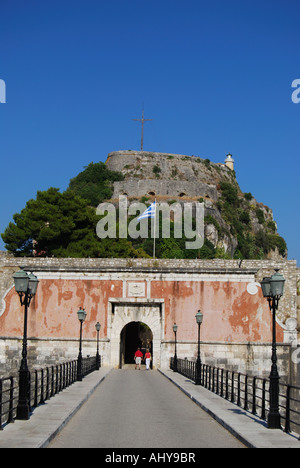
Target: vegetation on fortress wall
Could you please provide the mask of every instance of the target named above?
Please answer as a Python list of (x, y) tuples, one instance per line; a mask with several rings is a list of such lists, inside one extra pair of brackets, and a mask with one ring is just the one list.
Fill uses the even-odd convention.
[[(270, 251), (277, 248), (280, 255), (286, 255), (287, 247), (285, 240), (276, 233), (276, 226), (274, 221), (266, 221), (263, 209), (251, 205), (252, 194), (246, 193), (243, 197), (239, 196), (237, 187), (229, 183), (221, 182), (220, 187), (222, 195), (217, 204), (223, 219), (230, 227), (230, 233), (237, 237), (238, 244), (235, 253), (235, 258), (256, 259), (264, 259)], [(251, 220), (251, 211), (255, 210), (252, 216), (254, 215), (259, 225), (258, 229), (254, 232)]]
[(91, 163), (86, 167), (84, 171), (79, 174), (74, 178), (70, 180), (69, 189), (73, 190), (75, 194), (86, 200), (91, 206), (96, 207), (104, 200), (111, 198), (113, 193), (113, 182), (123, 180), (124, 178), (123, 174), (119, 172), (109, 170), (104, 163), (100, 162), (98, 163)]
[[(153, 241), (150, 237), (150, 221), (148, 239), (99, 239), (96, 234), (96, 225), (100, 218), (96, 214), (95, 207), (104, 200), (112, 198), (113, 182), (123, 180), (123, 174), (107, 169), (104, 163), (91, 163), (76, 177), (71, 180), (68, 189), (62, 193), (56, 188), (50, 188), (46, 191), (39, 191), (35, 200), (29, 200), (24, 208), (19, 214), (15, 214), (2, 236), (7, 250), (18, 256), (91, 257), (120, 257), (124, 258), (135, 257), (153, 257)], [(286, 255), (286, 244), (283, 238), (276, 234), (276, 226), (274, 222), (266, 219), (263, 210), (251, 203), (252, 197), (250, 193), (240, 195), (237, 183), (233, 180), (232, 182), (221, 182), (218, 188), (221, 195), (216, 204), (222, 223), (209, 213), (205, 217), (205, 224), (214, 226), (220, 239), (225, 236), (234, 236), (238, 242), (233, 254), (234, 258), (257, 259), (266, 258), (271, 251), (277, 249), (282, 256)], [(174, 225), (171, 221), (171, 239), (156, 239), (156, 258), (198, 258), (202, 259), (221, 258), (231, 258), (231, 254), (206, 239), (202, 248), (195, 250), (185, 250), (186, 238), (176, 239), (172, 236)], [(151, 202), (146, 196), (139, 201), (149, 203)], [(253, 229), (253, 218), (259, 228)]]

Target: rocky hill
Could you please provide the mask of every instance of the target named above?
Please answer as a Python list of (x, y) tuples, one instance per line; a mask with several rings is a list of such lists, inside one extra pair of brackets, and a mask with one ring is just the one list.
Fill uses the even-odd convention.
[(162, 200), (171, 203), (175, 201), (185, 202), (196, 201), (205, 202), (205, 241), (214, 247), (216, 257), (227, 258), (268, 258), (285, 257), (287, 253), (286, 242), (277, 234), (277, 226), (273, 218), (272, 210), (263, 204), (256, 201), (250, 193), (243, 193), (238, 184), (234, 171), (222, 163), (213, 163), (208, 159), (203, 159), (199, 157), (173, 154), (128, 151), (117, 151), (109, 154), (106, 163), (107, 169), (123, 173), (124, 180), (114, 182), (112, 199), (116, 200), (120, 195), (125, 194), (132, 200), (150, 200), (155, 196), (158, 201)]
[[(108, 236), (108, 232), (104, 227), (104, 235), (99, 234), (99, 227), (108, 225), (107, 217), (95, 208), (105, 200), (119, 206), (119, 196), (126, 194), (130, 201), (136, 200), (149, 205), (155, 198), (171, 205), (176, 202), (183, 205), (188, 202), (202, 202), (205, 209), (205, 228), (204, 245), (200, 248), (193, 244), (187, 248), (186, 243), (188, 235), (185, 229), (179, 231), (174, 218), (170, 221), (170, 236), (160, 235), (155, 244), (155, 258), (200, 259), (220, 258), (225, 259), (275, 259), (285, 257), (287, 253), (286, 244), (283, 238), (278, 235), (277, 228), (271, 209), (255, 200), (250, 193), (243, 193), (236, 180), (232, 157), (228, 155), (224, 163), (215, 164), (208, 160), (193, 156), (143, 152), (122, 151), (109, 154), (106, 162), (90, 163), (84, 170), (71, 180), (68, 189), (61, 193), (58, 188), (52, 187), (45, 191), (38, 191), (35, 199), (28, 200), (21, 212), (13, 215), (13, 220), (1, 235), (5, 243), (5, 248), (16, 256), (79, 257), (116, 257), (131, 258), (154, 257), (154, 244), (150, 223), (148, 223), (148, 232), (141, 236), (120, 234), (120, 224), (117, 216), (113, 220), (112, 230)], [(180, 217), (183, 210), (176, 210)], [(128, 228), (132, 220), (127, 218)]]

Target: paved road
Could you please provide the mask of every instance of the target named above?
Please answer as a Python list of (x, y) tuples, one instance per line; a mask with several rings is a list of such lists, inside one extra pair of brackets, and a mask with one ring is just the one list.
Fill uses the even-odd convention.
[(50, 444), (48, 448), (205, 448), (221, 447), (242, 448), (243, 445), (206, 413), (202, 410), (169, 381), (157, 371), (133, 370), (113, 370), (110, 374), (62, 431)]

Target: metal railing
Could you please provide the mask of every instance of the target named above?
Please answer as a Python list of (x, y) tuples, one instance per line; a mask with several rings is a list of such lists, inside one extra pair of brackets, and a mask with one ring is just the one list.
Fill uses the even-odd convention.
[[(263, 420), (267, 420), (269, 409), (269, 379), (250, 375), (205, 364), (201, 364), (201, 369), (200, 382), (202, 386), (242, 408), (246, 411), (258, 416)], [(295, 432), (300, 435), (300, 388), (289, 384), (280, 383), (279, 404), (281, 417), (283, 423), (282, 429), (287, 433)], [(177, 372), (195, 382), (196, 380), (196, 362), (185, 359), (177, 359)], [(170, 367), (174, 371), (174, 358), (171, 358)]]
[(77, 380), (77, 360), (71, 361), (40, 369), (36, 369), (31, 373), (30, 386), (30, 397), (29, 399), (31, 412), (35, 408), (66, 388), (72, 384)]
[(11, 377), (0, 379), (0, 430), (4, 429), (3, 428), (3, 424), (5, 423), (7, 424), (13, 422), (16, 409), (16, 398), (15, 391), (17, 388), (17, 379), (11, 376)]
[[(30, 413), (38, 406), (42, 404), (77, 381), (77, 360), (73, 360), (44, 368), (34, 370), (30, 372), (30, 379), (28, 400)], [(16, 416), (16, 412), (18, 400), (18, 390), (19, 388), (18, 377), (11, 376), (6, 378), (0, 378), (0, 431), (7, 424), (14, 422)], [(83, 377), (89, 374), (97, 369), (97, 364), (96, 357), (88, 357), (82, 359), (82, 373)]]
[[(97, 360), (96, 356), (94, 356), (90, 357), (84, 358), (82, 362), (83, 376), (85, 376), (96, 370), (97, 364)], [(101, 366), (101, 356), (100, 358), (100, 368)]]

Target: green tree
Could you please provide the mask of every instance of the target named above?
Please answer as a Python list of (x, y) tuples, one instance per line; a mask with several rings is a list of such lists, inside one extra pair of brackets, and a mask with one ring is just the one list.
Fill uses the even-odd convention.
[(164, 238), (159, 241), (160, 258), (185, 258), (184, 254), (185, 252), (181, 249), (177, 239), (171, 238)]
[(14, 221), (9, 224), (2, 236), (7, 250), (14, 253), (17, 256), (29, 256), (33, 255), (44, 256), (71, 256), (72, 252), (76, 252), (78, 256), (89, 256), (96, 252), (98, 241), (95, 230), (98, 218), (94, 209), (88, 206), (86, 201), (75, 195), (72, 191), (68, 190), (61, 194), (57, 188), (51, 188), (46, 191), (41, 191), (37, 192), (36, 200), (32, 199), (27, 202), (26, 206), (20, 213), (13, 216)]
[(286, 242), (282, 237), (277, 234), (269, 234), (268, 237), (270, 244), (270, 246), (274, 251), (277, 246), (280, 255), (285, 256), (287, 255), (287, 246)]
[(239, 206), (238, 190), (237, 186), (231, 184), (227, 182), (225, 182), (221, 181), (220, 186), (222, 193), (223, 198), (232, 206)]
[(253, 197), (251, 193), (252, 192), (246, 192), (248, 193), (244, 193), (244, 197), (247, 201), (251, 201)]
[(119, 172), (109, 170), (103, 162), (95, 163), (92, 162), (80, 173), (74, 178), (70, 180), (69, 188), (73, 190), (78, 196), (87, 200), (91, 206), (97, 207), (103, 200), (111, 198), (113, 193), (113, 182), (123, 180), (124, 178), (123, 174)]

